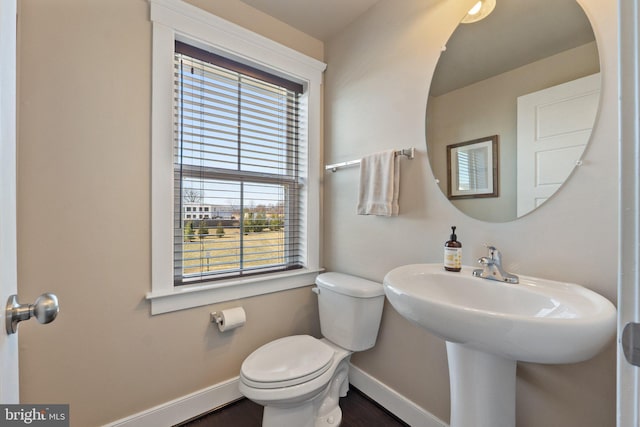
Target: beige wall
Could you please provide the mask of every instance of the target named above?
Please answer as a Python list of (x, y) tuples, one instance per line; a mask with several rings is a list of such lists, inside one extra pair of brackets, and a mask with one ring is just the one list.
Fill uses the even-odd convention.
[[(72, 426), (95, 426), (119, 419), (236, 376), (243, 359), (258, 346), (274, 338), (299, 333), (319, 334), (315, 295), (306, 288), (151, 317), (145, 295), (150, 289), (150, 94), (151, 28), (146, 0), (21, 0), (18, 23), (19, 51), (18, 206), (18, 266), (20, 301), (33, 301), (41, 292), (52, 291), (60, 297), (61, 313), (55, 322), (45, 327), (34, 321), (20, 325), (20, 401), (32, 403), (70, 403)], [(250, 15), (252, 29), (282, 42), (291, 41), (292, 47), (322, 60), (322, 43), (253, 10)], [(209, 321), (209, 312), (242, 304), (247, 312), (247, 325), (223, 336)], [(198, 2), (214, 11), (223, 7), (226, 19), (242, 21), (249, 15), (245, 5), (236, 0), (220, 2)]]
[[(518, 273), (578, 282), (615, 301), (617, 274), (617, 2), (601, 0), (580, 0), (593, 24), (601, 56), (603, 77), (602, 106), (591, 143), (584, 156), (585, 164), (559, 192), (540, 209), (516, 221), (494, 224), (471, 219), (452, 206), (436, 185), (426, 155), (425, 132), (425, 109), (430, 80), (440, 52), (459, 19), (474, 1), (412, 0), (383, 0), (346, 31), (326, 44), (325, 133), (325, 159), (329, 163), (353, 159), (378, 150), (414, 146), (419, 150), (414, 161), (401, 161), (400, 217), (392, 218), (355, 216), (358, 170), (346, 169), (324, 176), (325, 267), (380, 281), (388, 270), (406, 263), (442, 261), (442, 247), (449, 235), (449, 225), (458, 225), (457, 235), (464, 245), (463, 263), (472, 264), (484, 254), (483, 243), (490, 242), (502, 250), (507, 269)], [(615, 426), (615, 348), (613, 340), (605, 352), (588, 362), (563, 366), (518, 364), (517, 427), (542, 427), (560, 425), (570, 427)], [(449, 419), (448, 375), (444, 341), (409, 324), (386, 304), (379, 342), (373, 350), (353, 356), (356, 365), (445, 421)]]
[(477, 219), (502, 222), (516, 218), (516, 147), (517, 97), (599, 72), (598, 53), (596, 43), (592, 42), (569, 50), (436, 97), (430, 97), (427, 110), (427, 126), (428, 156), (434, 176), (440, 180), (439, 186), (445, 195), (447, 191), (447, 178), (446, 145), (467, 141), (491, 135), (499, 135), (499, 197), (455, 200), (453, 204), (464, 212)]

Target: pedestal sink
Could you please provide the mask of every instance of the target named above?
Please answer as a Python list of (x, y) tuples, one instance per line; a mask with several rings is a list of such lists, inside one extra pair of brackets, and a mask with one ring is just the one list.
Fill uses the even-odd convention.
[(403, 317), (446, 340), (451, 384), (451, 427), (515, 427), (515, 407), (516, 361), (557, 364), (579, 362), (591, 358), (603, 349), (614, 335), (616, 320), (616, 309), (606, 298), (579, 285), (519, 275), (521, 283), (511, 284), (473, 277), (473, 268), (464, 266), (461, 272), (449, 272), (444, 270), (441, 264), (414, 264), (396, 268), (386, 275), (383, 282), (386, 296), (392, 305)]

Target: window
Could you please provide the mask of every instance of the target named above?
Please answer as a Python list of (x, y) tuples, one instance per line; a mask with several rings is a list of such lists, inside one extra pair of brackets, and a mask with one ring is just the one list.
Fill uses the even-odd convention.
[(152, 218), (152, 285), (147, 297), (151, 302), (151, 313), (156, 314), (309, 285), (321, 269), (319, 265), (320, 106), (322, 73), (326, 65), (178, 0), (149, 0), (153, 25), (152, 84)]
[[(174, 192), (176, 212), (181, 212), (183, 203), (194, 197), (202, 204), (214, 204), (235, 212), (239, 220), (214, 223), (206, 220), (210, 215), (200, 215), (195, 234), (193, 226), (175, 215), (174, 244), (174, 278), (176, 286), (202, 281), (302, 268), (302, 256), (299, 245), (299, 187), (300, 115), (298, 99), (303, 92), (302, 85), (258, 70), (176, 40), (174, 91), (175, 95)], [(199, 205), (198, 212), (208, 212), (208, 207)]]

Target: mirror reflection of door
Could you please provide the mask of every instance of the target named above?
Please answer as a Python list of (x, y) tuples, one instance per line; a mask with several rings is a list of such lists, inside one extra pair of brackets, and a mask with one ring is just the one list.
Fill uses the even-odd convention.
[(589, 76), (519, 97), (517, 113), (517, 216), (521, 217), (539, 206), (558, 190), (572, 172), (575, 166), (581, 164), (581, 158), (590, 136), (597, 112), (600, 93), (600, 74)]

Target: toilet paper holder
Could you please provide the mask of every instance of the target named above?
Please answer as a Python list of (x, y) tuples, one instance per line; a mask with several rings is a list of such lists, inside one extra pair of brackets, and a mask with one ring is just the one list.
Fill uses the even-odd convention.
[(244, 310), (241, 306), (223, 310), (210, 313), (210, 321), (217, 324), (218, 328), (221, 332), (226, 332), (240, 327), (244, 325), (246, 321), (246, 315)]
[(221, 313), (219, 312), (211, 312), (210, 315), (210, 321), (219, 325), (219, 326), (223, 324), (223, 318)]

